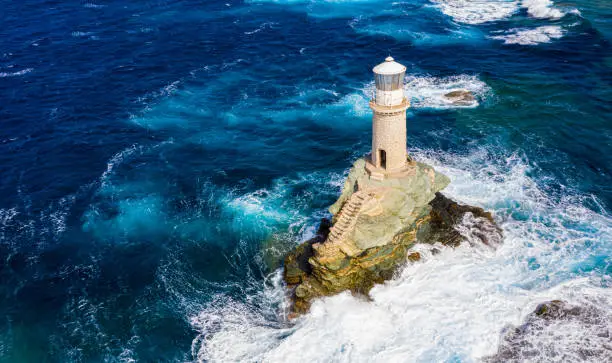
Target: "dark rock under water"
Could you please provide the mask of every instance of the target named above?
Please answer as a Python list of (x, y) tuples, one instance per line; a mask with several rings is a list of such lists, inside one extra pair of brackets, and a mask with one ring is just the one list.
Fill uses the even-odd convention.
[(503, 336), (497, 353), (484, 359), (486, 363), (541, 361), (558, 362), (612, 362), (612, 349), (611, 312), (601, 308), (596, 302), (586, 302), (581, 305), (575, 305), (559, 300), (552, 300), (541, 304), (529, 315), (521, 326), (507, 328)]

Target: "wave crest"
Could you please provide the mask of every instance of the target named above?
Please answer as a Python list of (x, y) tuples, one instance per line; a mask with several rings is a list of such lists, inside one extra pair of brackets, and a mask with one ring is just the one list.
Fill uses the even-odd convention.
[(543, 43), (549, 43), (553, 40), (562, 38), (565, 32), (560, 26), (541, 26), (533, 29), (521, 28), (523, 29), (511, 29), (502, 35), (491, 36), (490, 39), (503, 40), (505, 44), (532, 45), (535, 45)]
[(454, 21), (462, 23), (475, 25), (495, 21), (503, 20), (508, 18), (518, 11), (519, 7), (518, 1), (496, 0), (478, 0), (474, 1), (464, 0), (432, 0), (433, 3), (445, 14), (451, 17)]

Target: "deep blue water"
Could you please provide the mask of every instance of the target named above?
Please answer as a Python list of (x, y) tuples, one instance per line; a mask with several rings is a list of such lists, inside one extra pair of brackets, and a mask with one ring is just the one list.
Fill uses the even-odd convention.
[[(88, 1), (0, 0), (0, 239), (1, 283), (0, 360), (9, 362), (104, 361), (277, 360), (292, 348), (291, 335), (314, 339), (317, 321), (308, 318), (289, 328), (280, 311), (282, 291), (275, 274), (283, 254), (310, 235), (340, 191), (343, 176), (353, 160), (368, 151), (371, 134), (367, 99), (371, 86), (371, 67), (390, 54), (408, 67), (407, 92), (414, 106), (408, 114), (408, 151), (452, 176), (451, 196), (495, 211), (514, 253), (498, 252), (488, 261), (502, 259), (525, 274), (499, 284), (499, 290), (522, 289), (506, 297), (515, 310), (559, 286), (588, 278), (598, 298), (610, 301), (612, 206), (612, 7), (607, 1), (533, 2), (532, 7), (512, 1), (491, 1), (469, 6), (459, 1), (246, 1)], [(431, 349), (407, 353), (417, 361), (473, 361), (481, 353), (448, 332), (446, 343), (430, 342)], [(357, 341), (339, 327), (336, 347), (311, 356), (316, 360), (356, 360), (343, 347)], [(475, 92), (479, 104), (463, 108), (446, 105), (439, 95), (461, 87)], [(399, 343), (371, 350), (379, 355), (403, 347)], [(486, 272), (474, 269), (473, 280)]]

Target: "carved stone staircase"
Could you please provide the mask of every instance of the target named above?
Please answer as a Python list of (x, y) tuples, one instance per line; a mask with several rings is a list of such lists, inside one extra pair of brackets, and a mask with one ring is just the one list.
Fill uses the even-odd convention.
[(370, 174), (370, 179), (379, 181), (383, 181), (385, 179), (385, 175), (383, 173), (375, 171), (371, 171)]
[(331, 229), (326, 243), (334, 243), (343, 241), (347, 234), (352, 231), (357, 221), (357, 217), (364, 203), (372, 197), (368, 192), (362, 190), (353, 193), (349, 199), (338, 213), (338, 217)]

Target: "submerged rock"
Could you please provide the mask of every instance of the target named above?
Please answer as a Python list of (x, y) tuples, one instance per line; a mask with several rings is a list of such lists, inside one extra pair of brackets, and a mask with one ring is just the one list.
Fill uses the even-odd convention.
[(459, 89), (461, 90), (456, 90), (445, 94), (444, 97), (451, 103), (456, 106), (470, 106), (475, 105), (476, 99), (472, 93), (468, 90), (464, 89)]
[(494, 221), (492, 214), (479, 207), (458, 204), (440, 193), (436, 193), (436, 197), (428, 204), (432, 207), (429, 217), (429, 223), (425, 224), (419, 231), (418, 237), (420, 242), (431, 243), (441, 243), (446, 246), (457, 247), (461, 242), (466, 241), (472, 244), (477, 243), (482, 243), (489, 246), (494, 247), (502, 242), (502, 235), (501, 230)]
[(587, 302), (583, 305), (572, 305), (559, 299), (539, 304), (533, 313), (528, 315), (524, 324), (518, 327), (511, 327), (507, 328), (502, 338), (498, 351), (495, 355), (484, 358), (483, 361), (489, 363), (537, 361), (572, 362), (612, 362), (612, 332), (609, 325), (612, 320), (612, 312), (602, 307), (596, 302)]
[(339, 199), (329, 208), (333, 216), (332, 224), (322, 223), (316, 237), (300, 245), (285, 257), (285, 280), (291, 292), (294, 313), (302, 313), (307, 311), (313, 299), (338, 293), (347, 290), (357, 294), (367, 294), (373, 286), (391, 278), (397, 269), (408, 261), (415, 262), (422, 257), (416, 252), (408, 255), (408, 251), (416, 242), (431, 243), (439, 242), (449, 246), (456, 246), (464, 240), (492, 245), (501, 242), (501, 233), (491, 214), (479, 208), (457, 204), (438, 192), (449, 184), (449, 179), (426, 164), (411, 162), (411, 172), (402, 177), (381, 180), (371, 179), (365, 169), (365, 161), (359, 158), (350, 171)]

